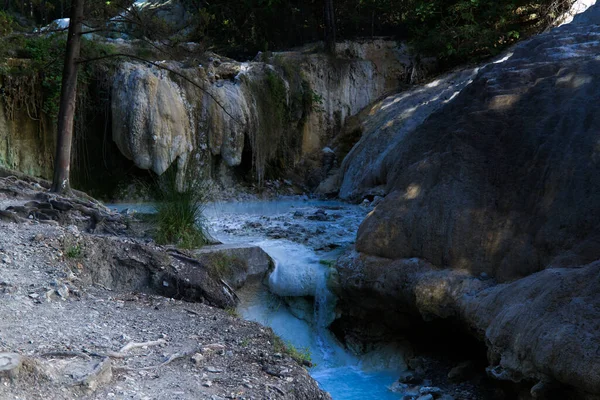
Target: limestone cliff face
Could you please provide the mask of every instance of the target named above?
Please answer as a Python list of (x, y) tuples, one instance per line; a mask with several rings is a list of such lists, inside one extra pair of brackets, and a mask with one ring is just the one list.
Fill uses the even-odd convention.
[(193, 147), (191, 128), (182, 91), (167, 75), (165, 71), (155, 71), (129, 63), (123, 63), (114, 80), (112, 102), (113, 138), (123, 155), (135, 162), (139, 168), (151, 170), (158, 174), (165, 172), (172, 162), (181, 157), (185, 158)]
[(251, 159), (259, 180), (263, 178), (268, 166), (290, 167), (308, 154), (320, 150), (341, 127), (349, 116), (353, 115), (385, 93), (397, 87), (410, 74), (411, 62), (405, 49), (394, 42), (379, 40), (367, 43), (339, 43), (338, 48), (339, 57), (333, 58), (306, 50), (261, 56), (262, 61), (241, 63), (215, 56), (205, 65), (191, 67), (172, 62), (163, 65), (186, 77), (143, 64), (126, 62), (118, 68), (112, 87), (112, 122), (113, 137), (122, 153), (140, 168), (161, 174), (176, 160), (183, 169), (191, 159), (199, 160), (204, 173), (211, 173), (216, 164), (231, 168), (241, 165), (244, 153)]
[[(405, 47), (395, 42), (377, 40), (369, 43), (345, 42), (337, 44), (337, 51), (340, 59), (335, 60), (324, 54), (311, 54), (301, 55), (301, 73), (309, 83), (310, 87), (321, 100), (320, 112), (312, 112), (303, 131), (303, 152), (319, 150), (341, 129), (347, 118), (356, 114), (368, 105), (390, 91), (396, 90), (399, 85), (410, 80), (412, 62)], [(297, 55), (282, 53), (283, 61), (293, 62)]]
[(25, 109), (15, 110), (11, 116), (6, 115), (4, 104), (0, 100), (0, 166), (11, 169), (20, 171), (30, 175), (50, 179), (52, 175), (52, 168), (55, 146), (53, 127), (45, 117), (32, 119)]

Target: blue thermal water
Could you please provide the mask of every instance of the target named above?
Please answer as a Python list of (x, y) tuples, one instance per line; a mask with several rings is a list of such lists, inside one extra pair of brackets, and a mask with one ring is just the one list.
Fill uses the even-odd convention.
[[(217, 239), (225, 243), (255, 244), (268, 253), (275, 262), (275, 269), (264, 283), (249, 284), (238, 293), (241, 300), (238, 310), (242, 317), (270, 327), (285, 341), (300, 351), (308, 351), (315, 366), (309, 371), (322, 388), (330, 393), (334, 400), (399, 400), (402, 394), (392, 392), (387, 389), (396, 379), (403, 363), (400, 356), (392, 350), (370, 355), (367, 369), (366, 357), (357, 357), (349, 353), (326, 328), (335, 318), (335, 298), (326, 285), (329, 268), (323, 260), (334, 260), (342, 250), (353, 242), (356, 231), (367, 210), (337, 202), (285, 200), (271, 202), (215, 203), (207, 205), (204, 213), (212, 234)], [(311, 232), (319, 228), (326, 231), (317, 241), (331, 241), (341, 246), (333, 250), (319, 251), (312, 246), (283, 238), (273, 239), (260, 230), (248, 231), (246, 227), (248, 222), (263, 225), (267, 228), (274, 227), (284, 228), (292, 223)], [(309, 215), (322, 207), (342, 215), (339, 219), (320, 222), (304, 218), (293, 218), (294, 213)], [(152, 205), (119, 205), (118, 209), (128, 208), (142, 212), (152, 211)]]

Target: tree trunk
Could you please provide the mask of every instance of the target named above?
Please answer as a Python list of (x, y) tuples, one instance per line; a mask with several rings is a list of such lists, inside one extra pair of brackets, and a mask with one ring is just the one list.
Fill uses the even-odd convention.
[(62, 193), (70, 191), (70, 183), (69, 179), (70, 173), (71, 145), (72, 145), (77, 89), (77, 79), (78, 69), (77, 60), (80, 54), (83, 13), (84, 0), (73, 0), (71, 5), (70, 20), (62, 80), (58, 119), (57, 143), (54, 168), (53, 182), (51, 192)]
[(335, 53), (336, 33), (335, 22), (335, 15), (333, 3), (333, 0), (325, 0), (325, 49), (329, 54), (334, 55)]

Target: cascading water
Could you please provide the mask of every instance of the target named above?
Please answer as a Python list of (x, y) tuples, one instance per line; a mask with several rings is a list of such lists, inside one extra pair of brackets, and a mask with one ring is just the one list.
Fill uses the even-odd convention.
[(251, 243), (262, 247), (275, 261), (275, 268), (268, 278), (266, 286), (260, 283), (248, 285), (238, 293), (242, 301), (237, 311), (246, 319), (256, 321), (271, 327), (279, 336), (302, 352), (308, 351), (315, 365), (309, 372), (335, 400), (398, 399), (403, 396), (386, 389), (398, 378), (398, 373), (404, 366), (401, 349), (392, 347), (360, 357), (354, 356), (345, 350), (328, 328), (335, 317), (336, 298), (327, 287), (330, 260), (334, 260), (354, 239), (355, 233), (367, 210), (361, 207), (331, 202), (291, 201), (213, 204), (205, 212), (216, 238), (226, 243)]
[[(369, 209), (337, 202), (292, 200), (287, 201), (210, 204), (205, 210), (205, 216), (215, 238), (225, 243), (253, 244), (259, 246), (271, 256), (275, 263), (274, 269), (266, 281), (266, 285), (261, 282), (248, 283), (238, 294), (241, 300), (238, 310), (242, 317), (268, 326), (285, 341), (300, 351), (310, 353), (314, 365), (309, 372), (335, 400), (398, 400), (404, 395), (387, 390), (405, 367), (403, 347), (395, 345), (388, 345), (359, 357), (350, 354), (327, 328), (335, 318), (336, 299), (327, 286), (331, 262), (353, 243), (359, 225)], [(130, 208), (142, 212), (152, 212), (152, 206), (119, 205), (118, 209)]]

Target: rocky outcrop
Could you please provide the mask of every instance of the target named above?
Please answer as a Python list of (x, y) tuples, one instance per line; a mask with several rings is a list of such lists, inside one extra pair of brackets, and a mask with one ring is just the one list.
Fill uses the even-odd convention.
[(176, 62), (162, 63), (164, 67), (177, 72), (172, 73), (153, 65), (125, 62), (119, 67), (112, 87), (112, 123), (113, 137), (122, 153), (139, 168), (152, 170), (160, 174), (177, 161), (179, 170), (184, 170), (192, 157), (205, 175), (222, 173), (221, 164), (225, 169), (240, 166), (248, 156), (247, 164), (253, 166), (260, 182), (270, 164), (283, 169), (292, 167), (305, 156), (319, 151), (343, 125), (346, 119), (410, 77), (412, 62), (405, 48), (395, 42), (378, 40), (365, 43), (345, 42), (338, 44), (339, 57), (333, 58), (305, 49), (299, 51), (258, 55), (259, 61), (241, 63), (214, 55), (208, 58), (206, 64), (192, 67)]
[[(231, 182), (253, 169), (255, 180), (261, 182), (265, 176), (281, 176), (282, 172), (292, 170), (300, 161), (313, 160), (301, 170), (307, 174), (320, 166), (319, 153), (340, 130), (348, 118), (401, 84), (415, 78), (414, 63), (405, 46), (396, 42), (380, 39), (363, 42), (340, 42), (337, 46), (338, 54), (334, 59), (319, 52), (314, 45), (287, 52), (259, 54), (254, 62), (239, 62), (210, 53), (201, 55), (198, 45), (185, 44), (185, 52), (190, 58), (179, 61), (159, 61), (152, 64), (129, 60), (123, 62), (113, 71), (101, 69), (93, 73), (96, 81), (81, 89), (86, 109), (79, 107), (73, 151), (73, 181), (78, 184), (108, 185), (133, 166), (160, 174), (175, 163), (181, 183), (186, 171), (198, 179), (208, 179), (231, 186)], [(22, 98), (22, 90), (31, 90), (25, 100), (38, 102), (34, 111), (29, 104), (13, 104), (10, 95), (3, 100), (0, 112), (0, 165), (45, 178), (51, 175), (55, 136), (52, 123), (42, 112), (39, 82), (32, 86), (29, 82), (11, 82), (12, 86), (0, 83), (7, 90), (12, 90)], [(158, 1), (141, 4), (146, 9), (159, 13), (177, 5)], [(109, 42), (127, 52), (137, 44), (120, 39)], [(98, 182), (88, 182), (92, 174)], [(99, 90), (98, 95), (89, 96), (94, 90)], [(115, 74), (107, 79), (106, 73)]]
[(328, 191), (339, 190), (339, 197), (348, 200), (358, 200), (366, 194), (385, 194), (385, 187), (381, 175), (388, 159), (394, 157), (396, 148), (402, 145), (405, 138), (412, 133), (433, 113), (444, 106), (450, 101), (465, 87), (471, 82), (480, 68), (475, 68), (453, 72), (425, 85), (390, 96), (364, 110), (360, 116), (362, 121), (359, 129), (366, 134), (351, 150), (343, 161), (340, 176), (333, 178), (339, 181), (337, 188)]
[[(34, 110), (29, 109), (30, 105), (24, 105), (6, 104), (9, 96), (7, 94), (4, 99), (0, 101), (0, 167), (4, 167), (17, 170), (30, 175), (46, 178), (51, 177), (55, 143), (54, 136), (54, 130), (50, 121), (42, 115), (36, 114)], [(0, 87), (4, 87), (6, 83), (0, 76)]]
[[(398, 125), (393, 118), (383, 125), (378, 116), (364, 125), (375, 129), (368, 130), (344, 163), (350, 181), (365, 164), (361, 183), (342, 193), (357, 193), (379, 186), (387, 197), (362, 224), (358, 234), (356, 249), (364, 253), (393, 259), (419, 257), (436, 265), (467, 269), (477, 274), (483, 272), (503, 280), (525, 276), (549, 266), (569, 266), (586, 264), (600, 257), (600, 248), (594, 245), (598, 239), (600, 222), (600, 181), (597, 143), (600, 120), (593, 105), (599, 100), (600, 78), (596, 56), (600, 46), (600, 31), (596, 25), (570, 24), (517, 46), (507, 59), (484, 67), (467, 87), (415, 129), (407, 131), (405, 126), (414, 122), (410, 119)], [(372, 164), (368, 151), (369, 144), (380, 143), (386, 135), (394, 138)], [(375, 144), (375, 151), (383, 146)]]
[(285, 63), (298, 62), (301, 67), (300, 73), (307, 81), (316, 98), (315, 111), (310, 114), (303, 131), (303, 144), (302, 149), (304, 153), (320, 150), (342, 128), (348, 117), (355, 115), (368, 105), (389, 91), (394, 90), (402, 83), (410, 81), (413, 63), (405, 46), (394, 41), (377, 40), (363, 43), (349, 41), (338, 43), (336, 48), (339, 59), (331, 59), (328, 55), (316, 53), (310, 54), (281, 53), (279, 61)]
[[(458, 321), (487, 343), (490, 374), (496, 378), (537, 384), (531, 394), (537, 396), (542, 387), (557, 382), (576, 391), (575, 398), (589, 398), (600, 395), (598, 319), (600, 251), (600, 119), (595, 106), (600, 100), (600, 66), (597, 56), (600, 46), (600, 6), (596, 5), (570, 23), (518, 45), (503, 57), (478, 70), (458, 72), (431, 83), (428, 87), (388, 98), (373, 108), (362, 124), (364, 135), (343, 163), (342, 196), (359, 199), (376, 194), (387, 196), (360, 225), (355, 251), (337, 263), (338, 274), (331, 279), (345, 312), (364, 320), (383, 312), (388, 329), (401, 330), (403, 323), (417, 316)], [(443, 90), (430, 90), (440, 84)]]
[[(352, 252), (338, 262), (336, 274), (330, 278), (330, 285), (343, 300), (339, 306), (344, 315), (353, 319), (356, 328), (362, 324), (381, 333), (414, 329), (414, 323), (417, 316), (429, 321), (440, 318), (451, 321), (461, 321), (464, 327), (488, 346), (488, 373), (496, 379), (519, 382), (532, 388), (540, 382), (549, 386), (561, 384), (570, 389), (572, 398), (595, 400), (600, 392), (600, 377), (598, 373), (600, 340), (598, 333), (598, 316), (600, 281), (600, 262), (595, 262), (580, 268), (551, 268), (510, 283), (498, 285), (487, 277), (476, 277), (467, 272), (437, 268), (424, 261), (416, 259), (390, 260)], [(382, 309), (381, 304), (389, 305)]]
[(139, 168), (151, 170), (160, 175), (174, 162), (180, 158), (184, 159), (193, 147), (193, 141), (190, 124), (183, 95), (180, 88), (168, 78), (166, 71), (153, 71), (135, 64), (126, 62), (121, 65), (113, 83), (114, 87), (112, 101), (113, 139), (125, 157), (132, 160)]
[(194, 257), (199, 260), (201, 264), (206, 265), (209, 270), (215, 275), (219, 275), (236, 289), (243, 287), (248, 280), (262, 280), (273, 267), (273, 261), (269, 255), (261, 248), (257, 246), (245, 244), (234, 245), (230, 244), (220, 244), (218, 245), (208, 246), (194, 251)]

